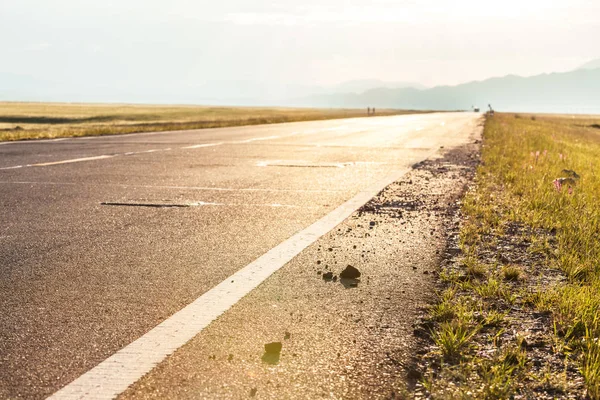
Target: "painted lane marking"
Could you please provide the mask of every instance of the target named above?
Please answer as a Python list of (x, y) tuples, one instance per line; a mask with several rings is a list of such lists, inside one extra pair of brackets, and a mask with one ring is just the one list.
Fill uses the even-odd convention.
[(136, 152), (129, 152), (117, 154), (107, 155), (103, 155), (88, 157), (56, 161), (52, 162), (42, 163), (29, 164), (20, 166), (4, 167), (0, 168), (0, 170), (13, 169), (25, 167), (40, 167), (58, 165), (89, 161), (106, 159), (121, 156), (125, 156), (143, 154), (159, 152), (172, 150), (172, 148), (166, 148), (162, 149), (153, 149)]
[(291, 134), (283, 135), (276, 135), (261, 137), (247, 139), (243, 140), (223, 142), (210, 143), (206, 143), (194, 145), (189, 146), (181, 147), (181, 149), (193, 149), (198, 148), (211, 147), (228, 144), (242, 144), (251, 143), (257, 141), (263, 141), (275, 139), (292, 137), (297, 135), (304, 134), (312, 134), (329, 131), (334, 131), (346, 128), (346, 126), (340, 126), (331, 128), (323, 129), (317, 129), (301, 132), (292, 132)]
[(183, 147), (180, 148), (182, 149), (193, 149), (198, 148), (209, 147), (218, 146), (224, 144), (224, 142), (219, 142), (215, 143), (210, 143), (200, 144)]
[[(153, 135), (169, 135), (175, 133), (182, 133), (196, 131), (217, 131), (221, 129), (253, 129), (258, 127), (263, 128), (275, 128), (282, 126), (321, 123), (325, 124), (339, 122), (339, 120), (318, 120), (314, 121), (299, 121), (284, 123), (256, 125), (247, 125), (218, 128), (195, 129), (168, 131), (141, 132), (122, 134), (100, 135), (80, 137), (75, 136), (71, 137), (51, 139), (20, 140), (0, 142), (0, 145), (9, 144), (33, 144), (43, 142), (50, 142), (58, 140), (70, 140), (74, 141), (83, 140), (108, 139), (130, 137)], [(384, 126), (395, 126), (399, 123), (411, 122), (416, 119), (434, 119), (449, 115), (446, 113), (429, 113), (427, 114), (410, 114), (390, 116), (344, 118), (343, 120), (355, 124), (360, 124), (371, 127)], [(301, 132), (295, 132), (295, 134), (306, 134), (343, 129), (348, 127), (347, 124), (333, 127), (321, 129), (312, 129)]]
[(261, 141), (275, 139), (280, 138), (280, 136), (275, 135), (271, 136), (261, 137), (237, 141), (229, 142), (233, 144), (237, 144), (250, 143), (256, 141)]
[(60, 138), (38, 139), (30, 139), (16, 140), (0, 142), (0, 145), (16, 144), (33, 143), (49, 143), (58, 142), (75, 138), (76, 137), (67, 137), (65, 138)]
[(117, 352), (52, 395), (50, 399), (54, 400), (71, 399), (113, 399), (146, 374), (167, 357), (193, 338), (212, 322), (315, 241), (333, 229), (387, 186), (402, 177), (410, 169), (401, 169), (372, 184), (316, 222), (275, 247), (213, 288), (142, 336)]
[(118, 155), (99, 155), (101, 156), (97, 156), (80, 158), (64, 160), (52, 162), (44, 163), (29, 164), (26, 166), (31, 167), (39, 167), (56, 165), (73, 163), (80, 162), (105, 159), (117, 156)]
[[(343, 125), (322, 129), (316, 129), (300, 132), (293, 132), (290, 134), (281, 136), (277, 135), (253, 138), (242, 140), (225, 142), (207, 143), (181, 147), (181, 149), (190, 149), (219, 146), (225, 144), (242, 144), (288, 137), (291, 137), (300, 134), (313, 134), (321, 132), (336, 131), (346, 129), (347, 125)], [(87, 161), (98, 160), (124, 155), (126, 156), (172, 150), (170, 147), (163, 149), (153, 149), (135, 152), (128, 152), (120, 154), (106, 155), (97, 156), (43, 163), (29, 164), (21, 166), (8, 167), (0, 168), (0, 170), (13, 169), (24, 167), (38, 167), (58, 165)], [(97, 137), (75, 138), (63, 138), (39, 140), (31, 141), (36, 143), (47, 142), (54, 142), (72, 139), (87, 139), (96, 138)], [(137, 135), (146, 134), (157, 134), (165, 132), (150, 132), (146, 133), (140, 133)], [(2, 142), (0, 144), (19, 143), (24, 143), (21, 141), (16, 141), (12, 142)], [(113, 135), (116, 136), (123, 136), (121, 135)]]
[[(165, 148), (163, 149), (153, 149), (135, 152), (129, 152), (120, 154), (104, 155), (57, 161), (53, 162), (43, 163), (29, 164), (22, 166), (6, 167), (0, 168), (0, 170), (9, 169), (13, 169), (23, 167), (38, 167), (58, 165), (71, 163), (104, 159), (111, 158), (123, 155), (132, 155), (152, 153), (172, 150), (172, 148)], [(255, 138), (239, 141), (227, 142), (229, 144), (234, 144), (249, 143), (255, 141), (271, 140), (269, 139), (279, 138), (279, 136), (270, 136)], [(211, 143), (194, 145), (180, 148), (184, 149), (192, 149), (197, 148), (218, 146), (226, 143), (226, 142), (218, 142), (216, 143)], [(67, 140), (66, 139), (56, 139), (51, 141), (62, 140)]]
[[(128, 188), (168, 189), (207, 191), (216, 191), (233, 192), (237, 191), (248, 192), (265, 192), (316, 193), (340, 193), (347, 192), (346, 190), (324, 189), (288, 189), (266, 188), (232, 188), (212, 187), (190, 186), (151, 185), (138, 185), (116, 184), (110, 184), (95, 183), (88, 186), (104, 186)], [(85, 183), (63, 182), (50, 182), (28, 181), (0, 181), (0, 184), (51, 185), (66, 186), (71, 186), (75, 185), (79, 186), (86, 185)], [(12, 169), (16, 167), (8, 167)]]
[(247, 139), (243, 140), (223, 142), (209, 143), (181, 147), (181, 149), (191, 149), (217, 146), (227, 144), (242, 144), (251, 143), (257, 141), (263, 141), (284, 138), (292, 137), (301, 134), (311, 134), (328, 131), (333, 131), (345, 128), (345, 126), (336, 127), (325, 129), (317, 129), (308, 131), (300, 132), (292, 132), (291, 134), (283, 135), (276, 135), (261, 137)]

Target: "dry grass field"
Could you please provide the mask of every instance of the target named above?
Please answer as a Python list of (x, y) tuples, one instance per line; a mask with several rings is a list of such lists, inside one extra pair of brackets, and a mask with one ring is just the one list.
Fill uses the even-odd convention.
[[(112, 104), (72, 104), (50, 103), (20, 103), (0, 102), (0, 141), (116, 134), (210, 128), (245, 125), (251, 125), (367, 116), (366, 110), (349, 109), (260, 108), (238, 107), (124, 105)], [(377, 115), (393, 115), (411, 113), (418, 111), (387, 110), (378, 110)]]

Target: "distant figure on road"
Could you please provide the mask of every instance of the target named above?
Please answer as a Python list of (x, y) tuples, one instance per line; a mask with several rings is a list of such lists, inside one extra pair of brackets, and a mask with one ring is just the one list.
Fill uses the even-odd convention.
[(369, 116), (371, 114), (371, 110), (369, 106), (367, 110), (368, 114)]
[(372, 109), (372, 114), (375, 115), (375, 108)]
[(488, 104), (489, 110), (489, 115), (492, 116), (494, 115), (494, 111), (491, 105), (492, 104)]

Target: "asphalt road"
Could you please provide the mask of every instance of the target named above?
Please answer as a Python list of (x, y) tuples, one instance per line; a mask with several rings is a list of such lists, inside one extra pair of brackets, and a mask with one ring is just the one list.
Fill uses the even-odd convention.
[(41, 398), (50, 395), (136, 339), (258, 257), (333, 210), (366, 187), (393, 171), (403, 170), (440, 149), (467, 143), (478, 123), (478, 115), (469, 113), (433, 114), (367, 118), (177, 132), (7, 143), (0, 144), (0, 398)]

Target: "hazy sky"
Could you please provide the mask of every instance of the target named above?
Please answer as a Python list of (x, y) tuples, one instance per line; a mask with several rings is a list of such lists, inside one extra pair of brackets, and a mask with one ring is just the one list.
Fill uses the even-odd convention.
[(0, 0), (0, 73), (24, 75), (66, 86), (87, 85), (114, 86), (133, 91), (153, 85), (160, 87), (201, 86), (210, 82), (237, 81), (327, 85), (354, 79), (377, 79), (389, 81), (416, 81), (426, 85), (453, 84), (511, 73), (525, 75), (568, 70), (600, 55), (600, 0), (506, 0), (490, 2), (479, 0), (429, 1), (381, 0), (275, 0), (195, 0)]

